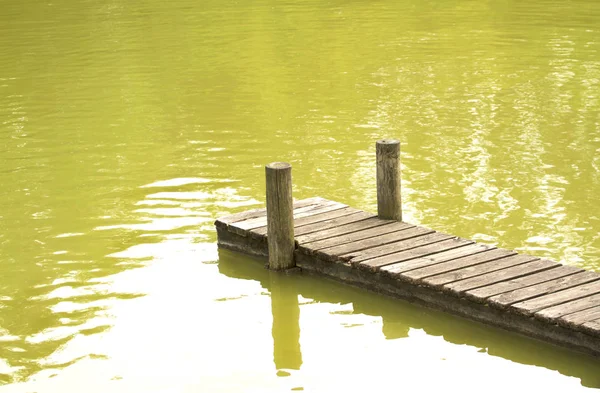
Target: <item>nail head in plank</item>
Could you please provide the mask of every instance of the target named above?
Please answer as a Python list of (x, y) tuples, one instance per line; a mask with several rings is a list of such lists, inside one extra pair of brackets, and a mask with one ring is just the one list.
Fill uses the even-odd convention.
[[(389, 255), (372, 259), (365, 260), (358, 262), (350, 259), (350, 263), (360, 263), (361, 267), (364, 268), (368, 266), (372, 271), (387, 265), (405, 261), (409, 261), (414, 259), (431, 255), (465, 246), (474, 243), (471, 241), (459, 238), (451, 238), (433, 243), (419, 246)], [(439, 239), (444, 235), (435, 232), (434, 234), (428, 235), (432, 241)], [(416, 238), (422, 242), (424, 240), (425, 236), (424, 237)]]
[(545, 260), (534, 260), (534, 261), (526, 263), (500, 270), (495, 271), (478, 276), (466, 279), (449, 284), (445, 287), (461, 294), (469, 290), (494, 284), (500, 282), (530, 274), (558, 267), (561, 265), (556, 262)]
[[(471, 244), (465, 246), (431, 255), (421, 257), (411, 260), (382, 266), (380, 270), (381, 272), (390, 276), (396, 276), (400, 273), (448, 261), (475, 254), (492, 249), (494, 247), (480, 244)], [(387, 260), (394, 260), (395, 253), (380, 258), (390, 258)]]
[(560, 265), (556, 268), (530, 274), (523, 277), (515, 278), (490, 285), (470, 290), (465, 293), (465, 296), (470, 299), (476, 301), (481, 301), (493, 296), (516, 290), (552, 280), (558, 278), (569, 276), (583, 271), (581, 269), (566, 265)]
[(522, 302), (555, 292), (578, 286), (579, 285), (591, 282), (598, 280), (598, 274), (587, 271), (582, 272), (544, 282), (505, 293), (488, 298), (489, 303), (494, 306), (500, 308), (504, 308), (516, 303)]
[(526, 315), (530, 315), (540, 310), (556, 305), (589, 296), (600, 292), (600, 281), (596, 281), (565, 289), (528, 300), (511, 305), (511, 309)]

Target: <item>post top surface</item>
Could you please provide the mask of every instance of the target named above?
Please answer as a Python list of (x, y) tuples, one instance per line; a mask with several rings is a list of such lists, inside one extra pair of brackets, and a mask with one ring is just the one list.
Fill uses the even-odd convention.
[(375, 142), (378, 144), (399, 144), (400, 142), (399, 140), (395, 139), (382, 139)]
[(284, 169), (291, 168), (291, 164), (284, 162), (274, 162), (267, 164), (266, 167), (272, 169)]

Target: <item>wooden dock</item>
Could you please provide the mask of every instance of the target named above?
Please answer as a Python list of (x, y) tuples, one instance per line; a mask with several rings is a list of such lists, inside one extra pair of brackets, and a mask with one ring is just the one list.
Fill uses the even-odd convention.
[[(576, 350), (600, 356), (600, 274), (509, 250), (498, 248), (394, 219), (384, 219), (377, 215), (353, 208), (341, 203), (317, 197), (296, 201), (292, 205), (290, 192), (290, 209), (293, 216), (293, 263), (303, 271), (313, 272), (389, 295), (398, 297)], [(269, 257), (269, 244), (267, 222), (267, 209), (256, 209), (220, 218), (216, 222), (219, 246), (256, 256)], [(392, 203), (399, 204), (399, 195), (394, 195)]]
[[(445, 310), (456, 314), (600, 356), (600, 274), (464, 239), (410, 223), (380, 219), (375, 215), (335, 202), (319, 198), (311, 198), (294, 202), (295, 261), (302, 270), (317, 272), (352, 284)], [(264, 258), (268, 256), (266, 209), (256, 209), (221, 218), (216, 221), (219, 246)]]

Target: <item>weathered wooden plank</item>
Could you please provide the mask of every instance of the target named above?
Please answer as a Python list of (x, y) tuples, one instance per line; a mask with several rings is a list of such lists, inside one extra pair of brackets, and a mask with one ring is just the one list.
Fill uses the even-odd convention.
[[(253, 209), (223, 217), (218, 218), (217, 221), (223, 224), (231, 224), (237, 222), (260, 217), (266, 217), (266, 208), (265, 207), (261, 208)], [(325, 201), (325, 199), (320, 197), (314, 197), (301, 200), (294, 201), (294, 209), (300, 208), (321, 203)]]
[(600, 305), (596, 305), (596, 306), (586, 309), (570, 314), (561, 317), (559, 321), (560, 323), (572, 326), (584, 324), (584, 323), (596, 320), (600, 318)]
[(369, 266), (363, 262), (371, 260), (380, 255), (383, 256), (393, 253), (406, 251), (411, 249), (436, 243), (453, 238), (453, 236), (442, 233), (434, 232), (414, 237), (397, 242), (383, 244), (383, 245), (363, 250), (359, 250), (339, 256), (342, 260), (350, 262), (354, 266), (371, 270), (373, 266)]
[(520, 277), (534, 273), (559, 267), (561, 265), (553, 261), (545, 260), (534, 260), (534, 261), (503, 269), (462, 280), (446, 285), (446, 288), (450, 289), (460, 294), (476, 288), (483, 287), (514, 278)]
[[(305, 250), (309, 253), (313, 253), (319, 250), (326, 249), (326, 252), (332, 254), (337, 249), (343, 247), (349, 243), (355, 244), (361, 240), (388, 235), (393, 234), (397, 236), (403, 236), (399, 234), (396, 235), (397, 232), (407, 232), (409, 235), (413, 233), (414, 226), (410, 224), (394, 221), (386, 220), (385, 224), (374, 227), (368, 229), (358, 230), (338, 236), (333, 237), (329, 237), (323, 240), (312, 241), (301, 245), (301, 249)], [(375, 219), (370, 219), (368, 223), (361, 222), (362, 225), (367, 225)], [(335, 250), (330, 253), (331, 248)]]
[[(483, 252), (495, 248), (492, 246), (477, 244), (472, 244), (435, 254), (425, 256), (415, 259), (399, 263), (387, 264), (380, 269), (382, 273), (392, 276), (396, 276), (400, 273), (440, 263)], [(381, 257), (383, 261), (395, 261), (395, 253)]]
[(295, 228), (331, 219), (345, 216), (360, 212), (360, 210), (350, 207), (344, 207), (344, 208), (327, 211), (308, 216), (296, 218), (294, 221)]
[(510, 305), (511, 310), (527, 315), (531, 315), (536, 312), (552, 306), (589, 296), (600, 292), (600, 281), (595, 281), (567, 289), (562, 290), (521, 302)]
[(582, 330), (589, 334), (599, 337), (600, 337), (600, 319), (597, 319), (592, 321), (586, 322), (579, 326), (578, 327), (579, 330)]
[(582, 272), (555, 279), (519, 289), (490, 297), (488, 298), (488, 302), (492, 305), (500, 308), (504, 308), (516, 303), (539, 297), (544, 295), (574, 287), (583, 284), (598, 280), (598, 275), (591, 272), (582, 271)]
[[(262, 226), (266, 226), (267, 219), (266, 216), (266, 208), (265, 210), (265, 214), (259, 216), (246, 219), (230, 223), (228, 226), (229, 229), (235, 229), (231, 232), (237, 232), (241, 231), (246, 232), (247, 230), (257, 228)], [(322, 199), (321, 200), (312, 202), (306, 205), (302, 204), (299, 206), (294, 205), (294, 215), (317, 209), (328, 206), (337, 204), (337, 202), (330, 201)]]
[[(314, 224), (339, 218), (363, 212), (357, 209), (350, 207), (343, 208), (334, 210), (294, 219), (294, 227), (296, 233), (297, 229), (303, 226)], [(250, 230), (253, 235), (262, 236), (266, 236), (267, 232), (267, 227), (265, 226)]]
[[(413, 227), (411, 224), (402, 223), (405, 225), (398, 225), (398, 221), (384, 220), (376, 217), (372, 217), (361, 221), (335, 227), (301, 236), (297, 236), (296, 239), (299, 244), (304, 244), (316, 242), (323, 242), (328, 239), (339, 237), (345, 235), (351, 236), (353, 233), (357, 233), (369, 229), (377, 232), (376, 228), (381, 228), (382, 231), (393, 231), (398, 228), (403, 229), (407, 229)], [(390, 225), (391, 224), (396, 224), (389, 228), (382, 228)], [(342, 244), (333, 242), (332, 245)], [(388, 232), (376, 233), (379, 234), (386, 233)], [(310, 248), (315, 248), (311, 246)]]
[[(365, 269), (376, 270), (386, 265), (399, 262), (408, 261), (417, 258), (450, 250), (473, 243), (474, 242), (458, 238), (452, 238), (444, 240), (438, 241), (434, 243), (407, 249), (403, 251), (395, 253), (393, 258), (386, 258), (387, 256), (371, 259), (363, 260), (361, 257), (356, 263), (355, 259), (351, 259), (350, 264), (359, 263), (361, 268)], [(427, 235), (431, 241), (435, 241), (446, 236), (438, 233), (433, 233), (435, 234)], [(422, 243), (425, 239), (425, 236), (414, 239)], [(405, 244), (405, 247), (410, 247), (410, 245)], [(409, 240), (404, 243), (411, 242)]]
[(422, 282), (430, 286), (450, 291), (446, 285), (456, 281), (472, 277), (518, 265), (538, 259), (538, 258), (526, 255), (515, 255), (488, 262), (479, 264), (460, 269), (434, 276), (428, 277), (422, 280)]
[(399, 238), (394, 241), (386, 242), (366, 248), (347, 251), (342, 254), (342, 258), (348, 261), (352, 261), (353, 264), (357, 264), (363, 261), (376, 258), (387, 255), (405, 251), (417, 247), (439, 242), (447, 239), (454, 238), (454, 236), (436, 232), (427, 228), (417, 227), (414, 230), (418, 236), (405, 237), (403, 240)]
[(402, 231), (389, 233), (384, 235), (369, 238), (339, 246), (335, 246), (324, 249), (318, 251), (318, 256), (326, 260), (346, 260), (350, 259), (349, 257), (341, 258), (339, 256), (380, 246), (422, 236), (432, 232), (431, 230), (420, 227), (414, 227)]
[(350, 215), (319, 222), (312, 224), (307, 225), (303, 225), (295, 229), (296, 241), (302, 236), (312, 234), (318, 232), (343, 226), (352, 223), (364, 221), (370, 218), (377, 217), (373, 214), (368, 212), (361, 211)]
[[(294, 209), (294, 219), (297, 219), (330, 211), (344, 208), (348, 206), (337, 202), (325, 201), (317, 204)], [(265, 226), (267, 221), (266, 216), (229, 224), (228, 228), (233, 232), (239, 234), (244, 234), (250, 230)]]
[(320, 206), (318, 205), (314, 205), (311, 207), (307, 207), (305, 211), (297, 211), (294, 215), (294, 219), (297, 220), (307, 217), (317, 215), (324, 213), (342, 209), (348, 207), (347, 205), (342, 203), (329, 201)]
[(579, 324), (595, 319), (600, 318), (600, 314), (595, 317), (588, 317), (588, 313), (584, 312), (597, 306), (600, 313), (600, 292), (599, 294), (588, 296), (572, 301), (560, 304), (540, 310), (533, 314), (536, 318), (547, 321), (553, 321), (560, 318), (559, 323), (565, 323), (569, 324), (575, 321)]
[(583, 271), (581, 269), (566, 265), (559, 265), (556, 268), (535, 273), (522, 277), (516, 278), (486, 286), (470, 290), (465, 293), (465, 296), (470, 299), (476, 301), (481, 301), (493, 296), (541, 283), (567, 276)]
[(220, 217), (215, 221), (215, 225), (221, 227), (225, 227), (229, 224), (236, 222), (259, 217), (266, 216), (266, 208), (263, 207), (245, 211), (227, 216)]
[(516, 252), (503, 249), (492, 249), (472, 255), (470, 255), (429, 266), (408, 271), (401, 273), (401, 277), (404, 279), (415, 283), (420, 282), (425, 278), (461, 269), (467, 267), (491, 261), (493, 261), (513, 255), (516, 255)]

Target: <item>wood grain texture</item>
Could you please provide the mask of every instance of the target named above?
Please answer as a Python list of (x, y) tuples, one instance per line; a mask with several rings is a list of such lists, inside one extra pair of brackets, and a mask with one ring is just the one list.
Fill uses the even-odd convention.
[(398, 228), (407, 229), (411, 227), (410, 224), (400, 225), (395, 221), (387, 220), (383, 220), (373, 216), (372, 217), (355, 222), (350, 223), (310, 233), (305, 235), (297, 236), (296, 239), (299, 244), (318, 242), (322, 242), (328, 239), (334, 238), (345, 235), (348, 235), (374, 228), (378, 228), (392, 224), (394, 224), (393, 228)]
[[(341, 248), (345, 245), (350, 243), (355, 244), (365, 240), (382, 236), (387, 234), (410, 230), (414, 226), (401, 222), (387, 220), (383, 225), (361, 230), (359, 230), (333, 237), (325, 238), (324, 240), (320, 240), (304, 243), (303, 242), (302, 247), (310, 252), (314, 252), (323, 249)], [(371, 223), (364, 221), (359, 224), (366, 225)]]
[(472, 255), (470, 255), (425, 267), (412, 270), (402, 273), (402, 277), (407, 280), (415, 283), (420, 282), (426, 278), (472, 266), (479, 264), (504, 258), (513, 255), (517, 255), (513, 251), (501, 249), (492, 249)]
[[(328, 211), (294, 219), (294, 226), (296, 234), (298, 229), (302, 227), (323, 222), (327, 222), (356, 214), (369, 214), (350, 207), (342, 207), (344, 208)], [(265, 226), (249, 230), (253, 235), (264, 236), (267, 234), (267, 228)]]
[(600, 281), (594, 281), (567, 289), (561, 290), (521, 302), (515, 303), (510, 306), (511, 309), (523, 314), (529, 315), (546, 308), (593, 295), (599, 293), (600, 293)]
[(586, 322), (581, 325), (580, 324), (577, 328), (578, 330), (582, 330), (589, 334), (600, 338), (600, 319), (597, 319), (592, 321)]
[(448, 284), (471, 277), (472, 277), (518, 265), (538, 259), (538, 258), (526, 255), (514, 255), (492, 261), (474, 265), (460, 269), (423, 279), (422, 282), (430, 286), (450, 291)]
[(357, 250), (351, 250), (343, 253), (342, 256), (344, 260), (352, 261), (355, 264), (368, 260), (391, 254), (405, 251), (414, 248), (442, 241), (448, 239), (453, 238), (453, 236), (436, 232), (427, 228), (421, 227), (416, 227), (411, 229), (411, 233), (406, 233), (403, 238), (398, 237), (395, 242), (385, 242), (379, 245), (374, 245), (368, 248)]
[(296, 238), (297, 240), (302, 236), (311, 234), (343, 226), (347, 224), (363, 221), (370, 218), (374, 218), (376, 216), (371, 213), (360, 211), (359, 213), (355, 213), (347, 216), (343, 216), (338, 218), (330, 219), (312, 224), (304, 225), (297, 228), (295, 227)]
[(446, 287), (460, 294), (470, 290), (491, 285), (500, 282), (538, 272), (545, 271), (550, 269), (559, 267), (561, 265), (553, 261), (543, 260), (537, 260), (526, 263), (500, 270), (495, 271), (459, 281), (449, 284)]
[(529, 286), (509, 292), (490, 297), (488, 300), (491, 305), (501, 308), (507, 307), (515, 303), (517, 303), (567, 289), (598, 280), (599, 277), (597, 273), (583, 271), (575, 274), (543, 282), (535, 285)]
[(380, 140), (376, 142), (376, 168), (377, 190), (378, 216), (383, 219), (402, 220), (401, 193), (400, 154), (400, 142), (397, 140)]
[(325, 249), (319, 250), (319, 255), (323, 256), (332, 260), (338, 259), (341, 260), (347, 260), (351, 259), (350, 255), (340, 259), (340, 256), (380, 246), (387, 244), (421, 236), (432, 232), (429, 230), (418, 227), (412, 227), (410, 228), (369, 238), (337, 246), (333, 246)]
[(308, 216), (300, 217), (294, 219), (294, 226), (295, 228), (320, 222), (325, 221), (331, 219), (338, 218), (353, 214), (361, 212), (360, 210), (349, 207), (343, 207), (339, 209), (324, 209), (320, 212), (312, 212), (313, 214)]
[[(247, 234), (248, 231), (258, 228), (267, 226), (267, 218), (266, 214), (258, 217), (249, 218), (245, 220), (235, 222), (228, 225), (228, 229), (233, 232), (243, 236)], [(309, 205), (307, 205), (293, 208), (293, 214), (296, 215), (307, 212), (327, 206), (333, 205), (334, 203), (330, 201), (323, 200)]]
[[(394, 263), (390, 265), (381, 266), (381, 272), (388, 275), (401, 278), (400, 273), (401, 273), (441, 263), (476, 254), (493, 249), (495, 247), (479, 244), (470, 244), (465, 246), (431, 255), (424, 256), (411, 260), (398, 263)], [(395, 261), (395, 254), (391, 254), (380, 258), (385, 258), (389, 261)]]
[(294, 255), (295, 246), (293, 222), (292, 173), (292, 169), (290, 164), (277, 162), (269, 164), (265, 167), (266, 181), (266, 199), (268, 234), (268, 250), (269, 268), (275, 270), (289, 269), (295, 266)]
[(590, 308), (585, 309), (577, 312), (565, 315), (560, 318), (559, 323), (570, 325), (579, 325), (596, 320), (600, 318), (600, 304), (596, 303), (596, 305)]
[[(410, 240), (405, 242), (406, 250), (394, 253), (392, 258), (386, 256), (370, 259), (358, 258), (358, 262), (353, 259), (350, 260), (351, 263), (360, 263), (362, 269), (367, 266), (371, 269), (377, 269), (389, 264), (406, 261), (458, 248), (467, 245), (474, 243), (465, 239), (455, 238), (446, 239), (444, 234), (435, 233), (433, 234), (413, 239), (415, 244), (424, 244), (410, 248)], [(425, 244), (426, 242), (431, 241), (431, 244)], [(394, 249), (398, 248), (395, 245)], [(441, 242), (437, 240), (442, 239)]]
[(536, 318), (549, 321), (558, 319), (560, 318), (563, 322), (575, 320), (580, 320), (579, 324), (595, 319), (600, 318), (600, 314), (596, 317), (588, 317), (588, 313), (584, 312), (596, 306), (600, 306), (600, 294), (597, 294), (588, 296), (572, 301), (560, 304), (540, 310), (533, 314)]
[[(216, 221), (225, 224), (231, 224), (237, 222), (260, 217), (266, 217), (266, 207), (261, 208), (257, 208), (234, 214), (218, 218)], [(294, 209), (302, 208), (303, 207), (317, 204), (326, 200), (318, 196), (306, 199), (294, 201)]]
[(560, 265), (557, 267), (552, 269), (534, 273), (518, 278), (512, 278), (508, 280), (499, 282), (479, 288), (473, 289), (466, 292), (465, 296), (475, 301), (481, 301), (493, 296), (512, 291), (549, 281), (555, 279), (568, 276), (583, 271), (581, 269), (565, 265)]
[[(344, 208), (347, 206), (340, 203), (328, 201), (324, 201), (317, 204), (302, 207), (293, 209), (293, 218), (297, 219), (322, 213)], [(241, 235), (245, 234), (249, 231), (258, 228), (267, 226), (267, 217), (265, 216), (246, 220), (229, 224), (229, 228), (231, 231)]]

